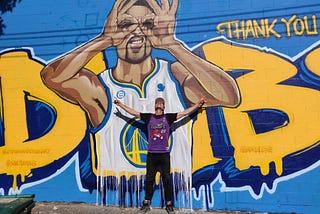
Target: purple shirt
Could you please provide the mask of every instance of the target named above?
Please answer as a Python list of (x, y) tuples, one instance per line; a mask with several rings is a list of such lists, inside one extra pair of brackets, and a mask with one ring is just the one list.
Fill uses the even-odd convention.
[(168, 140), (171, 133), (171, 128), (170, 128), (172, 124), (176, 119), (177, 117), (177, 113), (170, 113), (159, 116), (154, 115), (156, 114), (140, 113), (140, 118), (147, 124), (148, 136), (148, 152), (153, 153), (166, 153), (170, 152), (169, 147)]

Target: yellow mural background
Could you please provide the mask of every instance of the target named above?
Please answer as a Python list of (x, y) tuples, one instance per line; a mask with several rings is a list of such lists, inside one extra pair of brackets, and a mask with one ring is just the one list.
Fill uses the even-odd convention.
[[(2, 101), (1, 108), (3, 112), (2, 118), (4, 122), (4, 133), (5, 145), (0, 148), (0, 174), (12, 175), (14, 179), (12, 186), (15, 190), (17, 186), (17, 178), (20, 174), (22, 184), (26, 176), (31, 177), (31, 170), (45, 166), (64, 156), (74, 149), (83, 138), (86, 128), (86, 124), (85, 117), (82, 110), (77, 106), (71, 104), (63, 100), (45, 86), (40, 79), (40, 72), (43, 66), (38, 62), (30, 59), (28, 53), (23, 51), (17, 51), (1, 55), (0, 61), (1, 91)], [(26, 141), (28, 138), (26, 113), (24, 97), (24, 90), (30, 93), (29, 99), (38, 99), (42, 102), (45, 102), (56, 110), (56, 120), (54, 125), (50, 132), (38, 139)]]
[[(319, 115), (320, 103), (320, 94), (317, 90), (295, 86), (278, 84), (281, 82), (288, 79), (297, 73), (297, 68), (290, 62), (270, 52), (263, 51), (256, 49), (227, 44), (222, 42), (214, 42), (204, 46), (204, 51), (208, 60), (217, 64), (226, 70), (244, 69), (253, 71), (236, 79), (241, 93), (241, 105), (235, 109), (225, 108), (224, 113), (228, 131), (231, 142), (235, 149), (235, 159), (236, 167), (241, 170), (247, 169), (251, 166), (260, 166), (262, 174), (266, 176), (269, 172), (269, 163), (274, 162), (276, 166), (276, 171), (279, 176), (283, 173), (282, 162), (283, 157), (292, 153), (308, 147), (318, 142), (319, 144), (320, 119)], [(256, 134), (253, 128), (248, 116), (244, 111), (259, 109), (268, 108), (280, 110), (287, 114), (290, 122), (282, 127), (266, 133)], [(320, 57), (318, 49), (309, 54), (307, 58), (307, 65), (311, 71), (319, 72), (319, 64), (316, 59)]]
[[(247, 169), (251, 166), (259, 166), (263, 175), (267, 175), (269, 171), (269, 164), (273, 161), (276, 165), (276, 171), (278, 175), (282, 175), (282, 157), (302, 149), (307, 149), (319, 143), (320, 112), (320, 96), (319, 91), (301, 87), (277, 84), (297, 74), (297, 69), (293, 63), (272, 53), (251, 48), (232, 45), (219, 41), (208, 43), (203, 48), (206, 59), (220, 66), (225, 70), (244, 69), (253, 71), (236, 79), (241, 93), (241, 104), (236, 108), (223, 108), (225, 118), (230, 140), (235, 150), (234, 155), (236, 166), (239, 170)], [(81, 141), (84, 136), (87, 127), (84, 113), (79, 107), (60, 98), (43, 84), (40, 77), (40, 72), (43, 67), (41, 63), (30, 58), (28, 51), (13, 51), (0, 56), (0, 72), (2, 88), (1, 92), (2, 98), (1, 112), (3, 112), (5, 145), (0, 148), (0, 173), (14, 176), (13, 189), (17, 187), (17, 176), (20, 175), (23, 183), (26, 176), (32, 176), (31, 170), (45, 166), (64, 156), (73, 150)], [(37, 99), (52, 107), (56, 112), (56, 121), (49, 133), (38, 139), (26, 142), (28, 138), (24, 97), (24, 90), (30, 93), (29, 99)], [(217, 163), (219, 159), (214, 157), (210, 144), (211, 140), (209, 132), (206, 113), (204, 109), (198, 116), (193, 128), (193, 172), (209, 165)], [(269, 108), (281, 110), (288, 115), (290, 122), (270, 132), (260, 134), (256, 134), (249, 118), (245, 111), (263, 108)], [(317, 74), (320, 73), (319, 64), (317, 60), (320, 56), (320, 52), (317, 48), (306, 57), (306, 64), (310, 70)], [(89, 62), (86, 67), (98, 74), (105, 69), (102, 53)]]

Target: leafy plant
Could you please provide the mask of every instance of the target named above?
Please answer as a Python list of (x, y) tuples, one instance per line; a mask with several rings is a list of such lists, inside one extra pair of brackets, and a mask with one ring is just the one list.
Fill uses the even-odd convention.
[(21, 3), (20, 2), (23, 0), (1, 0), (0, 3), (0, 13), (1, 11), (0, 16), (1, 14), (0, 19), (0, 36), (4, 34), (4, 28), (6, 28), (6, 25), (4, 23), (4, 19), (3, 21), (2, 15), (7, 12), (12, 12), (13, 8), (15, 7), (17, 2)]

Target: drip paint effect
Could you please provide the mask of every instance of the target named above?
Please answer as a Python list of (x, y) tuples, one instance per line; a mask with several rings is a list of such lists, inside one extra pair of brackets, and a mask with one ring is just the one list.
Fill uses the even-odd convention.
[[(216, 108), (207, 108), (207, 116), (210, 132), (212, 149), (215, 157), (222, 158), (218, 163), (204, 168), (198, 171), (193, 174), (193, 185), (198, 191), (203, 184), (208, 185), (213, 182), (219, 173), (221, 173), (221, 178), (225, 185), (225, 189), (230, 189), (234, 190), (249, 186), (249, 190), (254, 198), (261, 198), (265, 189), (269, 192), (275, 189), (277, 180), (289, 175), (293, 173), (292, 168), (292, 164), (298, 167), (293, 171), (297, 172), (311, 166), (317, 162), (318, 158), (313, 155), (319, 151), (319, 143), (315, 143), (320, 139), (315, 132), (309, 140), (310, 144), (301, 144), (301, 152), (292, 151), (285, 154), (274, 145), (271, 142), (281, 136), (281, 132), (288, 130), (297, 126), (297, 121), (312, 121), (313, 125), (307, 127), (314, 127), (317, 122), (312, 117), (312, 112), (308, 120), (304, 110), (306, 103), (301, 103), (301, 120), (297, 118), (300, 113), (300, 108), (294, 109), (297, 104), (293, 104), (297, 98), (291, 95), (294, 90), (290, 92), (292, 85), (303, 87), (296, 95), (306, 96), (303, 90), (316, 89), (310, 91), (312, 95), (318, 97), (318, 91), (320, 90), (319, 77), (306, 69), (306, 64), (301, 62), (314, 52), (318, 47), (298, 58), (293, 65), (296, 66), (296, 75), (292, 72), (288, 73), (287, 80), (277, 81), (276, 73), (274, 73), (274, 88), (278, 88), (278, 92), (275, 90), (271, 97), (266, 97), (264, 90), (270, 93), (272, 84), (266, 81), (267, 76), (262, 76), (261, 85), (257, 83), (255, 88), (248, 89), (248, 82), (256, 76), (255, 81), (260, 81), (259, 76), (263, 71), (258, 67), (253, 67), (250, 69), (237, 69), (235, 68), (227, 69), (233, 77), (237, 79), (241, 91), (242, 101), (238, 109), (233, 110)], [(209, 42), (194, 50), (195, 53), (218, 64), (227, 66), (236, 63), (232, 60), (235, 56), (230, 55), (226, 61), (221, 61), (218, 54), (228, 50), (236, 54), (238, 49), (243, 51), (243, 46), (233, 43), (230, 47), (227, 41), (218, 41)], [(268, 54), (273, 57), (273, 53), (265, 53), (253, 48), (248, 48), (248, 59)], [(243, 165), (240, 160), (247, 159), (245, 156), (250, 156), (252, 160), (256, 158), (261, 160), (265, 157), (269, 157), (264, 161)], [(319, 104), (315, 97), (308, 100), (307, 105), (315, 112)], [(284, 106), (282, 102), (274, 103), (273, 99), (278, 100), (277, 93), (283, 94), (283, 100), (288, 103)], [(277, 145), (285, 144), (290, 145), (295, 142), (289, 139), (285, 140), (287, 135), (283, 135), (283, 141)], [(257, 102), (257, 106), (277, 105), (281, 108), (254, 108)], [(238, 116), (232, 119), (228, 119), (228, 118), (235, 111)], [(284, 60), (283, 63), (292, 64), (290, 60)], [(307, 162), (297, 164), (298, 159)], [(241, 112), (246, 113), (248, 117), (241, 116)], [(295, 120), (290, 120), (294, 113), (296, 116)], [(290, 90), (285, 91), (280, 88), (285, 87)], [(247, 68), (251, 66), (248, 60)], [(241, 128), (245, 123), (247, 128)], [(312, 68), (312, 61), (308, 66)], [(297, 133), (304, 131), (297, 129)], [(257, 54), (253, 57), (249, 54)], [(278, 76), (284, 79), (284, 75)], [(248, 133), (248, 137), (244, 137), (246, 133)], [(287, 146), (281, 146), (282, 150)], [(276, 65), (274, 71), (277, 72)], [(284, 95), (283, 92), (290, 93)], [(274, 137), (268, 137), (269, 134)]]
[[(178, 208), (216, 210), (221, 209), (264, 212), (311, 213), (319, 209), (319, 187), (320, 127), (319, 111), (320, 71), (319, 67), (320, 49), (317, 12), (320, 6), (315, 0), (307, 3), (294, 1), (283, 3), (263, 1), (256, 3), (245, 1), (241, 4), (233, 0), (228, 5), (223, 1), (207, 0), (191, 1), (181, 0), (179, 3), (174, 31), (186, 46), (196, 45), (193, 53), (221, 68), (235, 80), (240, 91), (241, 103), (233, 108), (209, 107), (200, 110), (196, 121), (186, 123), (188, 127), (181, 144), (176, 144), (176, 136), (171, 143), (174, 156), (183, 161), (176, 164), (171, 174), (174, 190), (174, 204)], [(58, 200), (71, 201), (79, 200), (99, 204), (138, 207), (144, 198), (145, 188), (146, 132), (137, 120), (128, 120), (118, 129), (118, 119), (110, 120), (110, 115), (115, 114), (110, 101), (103, 123), (110, 121), (110, 128), (117, 127), (107, 136), (115, 136), (114, 131), (120, 131), (121, 137), (110, 138), (103, 144), (99, 144), (97, 139), (93, 139), (92, 128), (87, 119), (87, 113), (68, 99), (62, 99), (44, 85), (40, 73), (44, 67), (68, 50), (76, 50), (78, 45), (85, 43), (101, 31), (106, 11), (111, 11), (112, 5), (101, 1), (71, 1), (67, 4), (60, 0), (37, 4), (38, 1), (1, 1), (0, 36), (0, 77), (0, 195), (40, 191), (42, 201)], [(165, 108), (176, 107), (176, 101), (181, 101), (183, 109), (200, 96), (194, 88), (200, 83), (199, 79), (191, 83), (185, 77), (186, 73), (175, 76), (170, 70), (171, 62), (161, 68), (160, 60), (176, 62), (175, 56), (164, 50), (153, 50), (151, 54), (156, 58), (152, 75), (130, 77), (128, 73), (126, 85), (114, 79), (116, 90), (106, 90), (108, 101), (115, 97), (124, 101), (130, 94), (130, 88), (137, 93), (135, 106), (147, 111), (146, 106), (155, 104), (148, 97), (166, 94), (170, 99)], [(117, 54), (113, 47), (96, 55), (85, 67), (97, 75), (117, 64)], [(152, 207), (165, 207), (161, 178), (158, 174)], [(62, 181), (76, 188), (61, 191)], [(155, 75), (164, 70), (168, 71), (168, 75), (162, 79)], [(220, 77), (204, 85), (220, 85)], [(43, 14), (51, 14), (45, 20), (45, 31), (43, 27)], [(187, 66), (198, 65), (185, 58)], [(230, 5), (235, 9), (241, 13), (230, 13)], [(181, 84), (189, 84), (190, 88), (185, 91)], [(141, 88), (132, 82), (143, 82)], [(29, 23), (25, 27), (16, 23)], [(73, 10), (72, 16), (65, 12)], [(234, 40), (226, 40), (222, 35)], [(163, 46), (170, 49), (175, 46)], [(187, 145), (184, 151), (181, 145)], [(187, 170), (179, 170), (186, 166)]]

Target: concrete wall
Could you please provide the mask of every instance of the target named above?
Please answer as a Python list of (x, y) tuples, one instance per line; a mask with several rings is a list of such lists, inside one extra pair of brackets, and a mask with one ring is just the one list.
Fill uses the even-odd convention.
[[(202, 58), (219, 66), (235, 79), (239, 88), (241, 101), (237, 108), (209, 107), (199, 113), (192, 123), (190, 146), (192, 176), (184, 183), (183, 174), (172, 172), (175, 185), (175, 207), (211, 210), (240, 210), (266, 212), (318, 213), (320, 196), (319, 174), (320, 136), (320, 112), (319, 17), (320, 5), (316, 0), (308, 1), (199, 0), (195, 1), (180, 0), (176, 16), (175, 36), (190, 50)], [(1, 79), (0, 114), (0, 195), (35, 193), (37, 201), (83, 201), (89, 203), (115, 204), (122, 206), (139, 206), (144, 195), (143, 184), (145, 160), (132, 160), (130, 154), (116, 136), (113, 144), (122, 148), (119, 159), (113, 159), (115, 165), (121, 158), (139, 170), (138, 174), (124, 168), (122, 173), (99, 174), (99, 160), (103, 157), (98, 154), (85, 113), (80, 107), (60, 97), (45, 86), (40, 77), (41, 69), (56, 58), (84, 44), (101, 33), (107, 16), (112, 8), (113, 0), (95, 1), (83, 0), (56, 1), (22, 0), (11, 12), (2, 10), (2, 19), (6, 27), (0, 37), (0, 75)], [(92, 59), (86, 67), (98, 74), (107, 68), (116, 66), (117, 58), (115, 48), (109, 48)], [(162, 206), (161, 182), (157, 177), (157, 185), (152, 206)], [(171, 61), (176, 59), (168, 51), (154, 50), (153, 56)], [(145, 154), (145, 150), (135, 150), (138, 155)], [(108, 153), (116, 153), (111, 149)]]

